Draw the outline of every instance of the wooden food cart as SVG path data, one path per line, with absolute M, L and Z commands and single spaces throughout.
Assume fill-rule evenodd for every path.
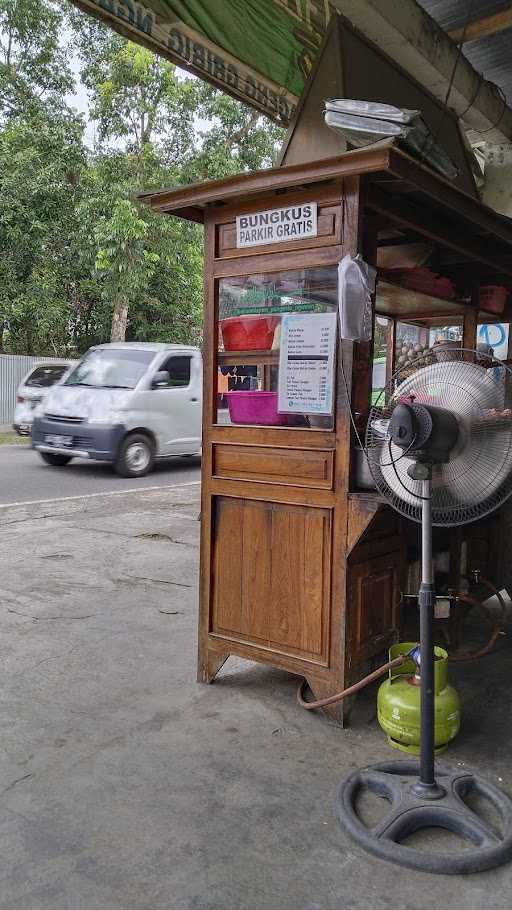
M 458 326 L 462 345 L 474 349 L 478 324 L 497 317 L 480 312 L 479 287 L 488 284 L 512 287 L 512 224 L 389 143 L 380 144 L 307 164 L 297 164 L 144 195 L 152 210 L 204 224 L 205 282 L 201 570 L 198 677 L 210 683 L 230 654 L 264 662 L 305 677 L 317 698 L 332 694 L 360 678 L 398 635 L 400 603 L 415 527 L 399 518 L 372 489 L 361 489 L 360 457 L 348 407 L 363 432 L 372 394 L 373 344 L 336 340 L 334 359 L 325 356 L 328 386 L 332 369 L 332 410 L 322 404 L 284 413 L 283 402 L 293 387 L 296 365 L 280 356 L 294 326 L 312 326 L 332 323 L 338 300 L 338 263 L 347 254 L 361 253 L 366 262 L 376 264 L 390 246 L 402 252 L 416 243 L 428 244 L 438 274 L 452 279 L 456 292 L 448 299 L 405 287 L 388 271 L 379 277 L 374 309 L 387 334 L 386 374 L 393 370 L 398 323 L 427 331 L 435 324 Z M 249 406 L 257 393 L 267 391 L 270 413 L 263 418 L 255 411 L 235 416 L 238 374 Z M 460 546 L 476 532 L 464 529 L 438 546 L 449 547 L 453 576 L 460 572 Z M 258 349 L 250 333 L 258 318 L 268 334 Z M 480 525 L 480 537 L 491 554 L 491 521 Z M 232 391 L 218 393 L 218 374 L 230 377 Z M 295 232 L 274 229 L 295 219 L 303 225 Z M 342 722 L 342 704 L 328 710 Z M 492 577 L 497 570 L 480 565 Z M 312 360 L 319 353 L 312 341 Z

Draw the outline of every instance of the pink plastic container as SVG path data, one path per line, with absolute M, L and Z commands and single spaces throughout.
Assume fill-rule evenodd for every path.
M 295 426 L 304 424 L 301 415 L 291 415 L 278 413 L 277 408 L 278 397 L 276 392 L 255 390 L 253 391 L 235 391 L 226 393 L 230 418 L 233 424 L 266 425 L 276 425 Z

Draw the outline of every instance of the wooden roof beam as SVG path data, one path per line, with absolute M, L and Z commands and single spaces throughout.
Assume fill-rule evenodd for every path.
M 390 221 L 417 232 L 435 242 L 466 256 L 469 261 L 474 260 L 484 263 L 493 271 L 512 277 L 512 257 L 505 256 L 501 258 L 496 253 L 493 242 L 489 243 L 467 233 L 458 225 L 444 223 L 439 210 L 433 216 L 423 207 L 419 207 L 401 197 L 397 198 L 380 190 L 377 186 L 373 185 L 369 190 L 366 201 L 367 206 L 373 211 L 388 217 Z
M 238 174 L 231 177 L 185 185 L 175 188 L 141 193 L 137 197 L 139 201 L 162 213 L 173 214 L 196 221 L 204 220 L 201 208 L 216 202 L 224 204 L 237 203 L 268 191 L 269 195 L 277 191 L 294 190 L 306 187 L 310 189 L 312 184 L 335 180 L 340 181 L 347 177 L 386 171 L 389 166 L 389 159 L 392 142 L 386 141 L 373 146 L 354 150 L 319 162 L 300 164 Z
M 510 219 L 504 218 L 491 209 L 484 206 L 477 200 L 453 186 L 451 182 L 434 173 L 431 169 L 419 163 L 409 155 L 393 147 L 390 151 L 390 172 L 401 179 L 403 187 L 420 191 L 427 194 L 436 202 L 450 209 L 458 217 L 463 217 L 473 225 L 478 225 L 481 232 L 487 232 L 500 238 L 508 244 L 512 244 L 512 227 Z M 385 188 L 386 184 L 384 180 L 381 185 Z
M 462 41 L 465 43 L 493 35 L 512 28 L 512 3 L 509 8 L 492 15 L 475 20 L 467 25 L 466 29 L 461 28 L 447 32 L 451 38 L 457 45 Z

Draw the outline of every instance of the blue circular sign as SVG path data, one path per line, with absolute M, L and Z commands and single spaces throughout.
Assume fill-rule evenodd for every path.
M 484 324 L 480 326 L 478 334 L 479 339 L 484 343 L 494 348 L 498 347 L 506 341 L 506 333 L 503 325 L 498 323 L 491 324 Z

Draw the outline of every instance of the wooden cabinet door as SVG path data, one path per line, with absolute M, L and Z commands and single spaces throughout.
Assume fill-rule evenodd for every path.
M 212 608 L 209 633 L 221 639 L 243 642 L 256 650 L 291 655 L 322 665 L 327 664 L 330 596 L 331 526 L 331 510 L 218 496 L 215 503 L 212 593 Z
M 393 552 L 350 566 L 348 578 L 348 609 L 349 637 L 347 643 L 347 654 L 352 667 L 384 650 L 392 639 L 397 625 L 397 615 L 400 593 L 401 551 Z

